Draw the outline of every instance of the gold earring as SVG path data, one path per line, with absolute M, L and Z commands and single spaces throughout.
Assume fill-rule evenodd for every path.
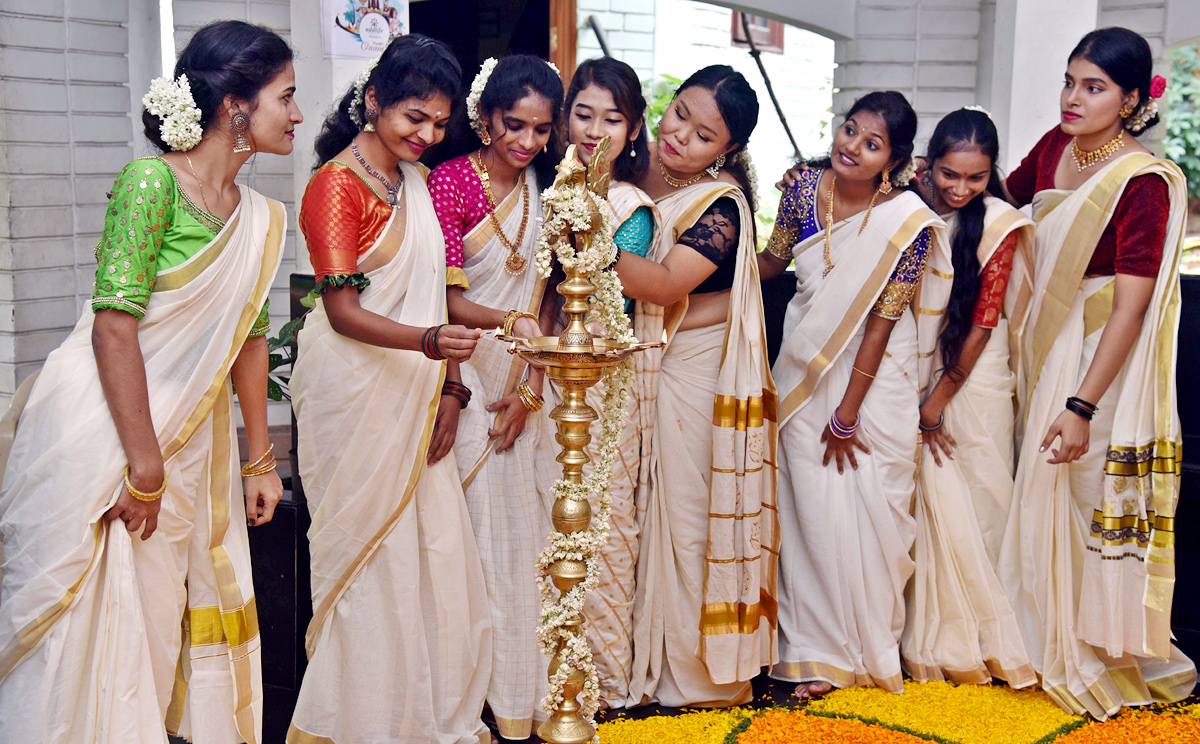
M 891 169 L 885 168 L 882 174 L 882 180 L 878 190 L 885 195 L 889 194 L 893 187 L 889 179 Z
M 490 132 L 486 124 L 483 124 L 482 127 L 483 131 L 481 137 L 482 144 L 485 146 L 489 146 L 492 142 Z
M 372 133 L 376 132 L 375 121 L 377 120 L 378 114 L 377 110 L 373 108 L 366 108 L 364 113 L 367 121 L 363 128 L 364 132 Z
M 1127 119 L 1133 114 L 1134 110 L 1133 106 L 1126 104 L 1122 108 L 1119 112 L 1119 117 L 1122 119 Z
M 543 153 L 547 153 L 548 151 L 548 142 L 547 144 L 543 146 Z
M 232 113 L 230 117 L 230 128 L 234 135 L 233 146 L 233 153 L 239 153 L 251 151 L 251 146 L 244 133 L 249 129 L 250 123 L 248 115 L 244 112 L 237 110 Z

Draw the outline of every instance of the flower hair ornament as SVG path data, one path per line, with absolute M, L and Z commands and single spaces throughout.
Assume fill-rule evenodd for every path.
M 742 151 L 738 153 L 737 157 L 743 167 L 750 186 L 751 196 L 751 201 L 750 208 L 752 212 L 756 212 L 759 200 L 759 187 L 757 173 L 750 154 L 747 148 L 743 147 Z
M 1166 79 L 1159 75 L 1154 75 L 1151 81 L 1148 93 L 1150 100 L 1143 105 L 1131 116 L 1127 118 L 1124 124 L 1125 128 L 1134 133 L 1138 133 L 1145 129 L 1149 121 L 1158 114 L 1158 106 L 1157 101 L 1165 92 L 1167 85 Z
M 917 171 L 916 157 L 910 157 L 904 169 L 893 177 L 892 182 L 896 187 L 903 187 L 909 184 L 916 175 Z
M 201 112 L 195 103 L 186 74 L 181 74 L 177 80 L 166 77 L 159 77 L 152 81 L 148 92 L 143 96 L 142 103 L 150 113 L 161 120 L 160 136 L 172 151 L 181 152 L 189 150 L 199 144 L 203 136 L 203 130 L 200 125 Z
M 977 112 L 981 113 L 991 119 L 990 112 L 983 107 L 978 105 L 971 105 L 969 106 L 964 106 L 964 110 Z
M 493 71 L 498 63 L 497 58 L 489 57 L 482 64 L 479 72 L 475 77 L 471 85 L 466 101 L 467 113 L 471 127 L 481 139 L 485 139 L 486 125 L 483 121 L 480 105 L 482 94 Z M 561 77 L 561 71 L 551 62 L 546 62 L 550 69 L 557 75 Z M 491 143 L 489 138 L 485 145 Z
M 365 126 L 366 122 L 364 122 L 358 110 L 360 104 L 364 103 L 365 89 L 368 81 L 380 58 L 378 57 L 368 63 L 368 64 L 355 81 L 354 88 L 354 96 L 349 105 L 348 114 L 353 122 L 361 129 Z

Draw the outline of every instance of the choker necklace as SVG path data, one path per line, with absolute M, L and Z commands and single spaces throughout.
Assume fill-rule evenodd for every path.
M 703 175 L 705 171 L 702 171 L 687 179 L 677 179 L 669 175 L 660 159 L 659 164 L 659 169 L 664 179 L 668 185 L 674 188 L 680 188 L 689 186 L 698 182 Z
M 369 165 L 365 159 L 360 153 L 356 144 L 352 142 L 351 147 L 352 153 L 358 162 L 366 171 L 370 175 L 378 179 L 384 185 L 387 190 L 386 203 L 391 207 L 395 207 L 397 203 L 399 189 L 403 183 L 403 174 L 397 165 L 398 179 L 394 185 L 390 182 L 379 172 Z
M 1083 171 L 1087 168 L 1108 159 L 1123 146 L 1124 128 L 1115 137 L 1096 150 L 1090 151 L 1085 151 L 1080 148 L 1077 136 L 1072 141 L 1072 155 L 1079 172 Z
M 490 176 L 482 161 L 482 154 L 478 151 L 469 155 L 469 160 L 475 168 L 483 186 L 487 200 L 490 220 L 498 238 L 509 252 L 504 267 L 506 272 L 514 276 L 520 275 L 526 267 L 527 261 L 519 250 L 523 243 L 529 216 L 529 193 L 525 183 L 525 172 L 522 168 L 516 187 L 523 192 L 523 213 L 516 239 L 510 241 L 504 233 L 495 212 L 497 208 L 490 185 Z

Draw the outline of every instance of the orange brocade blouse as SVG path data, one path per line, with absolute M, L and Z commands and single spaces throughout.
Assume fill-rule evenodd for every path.
M 317 282 L 317 291 L 322 292 L 331 287 L 356 286 L 361 292 L 370 282 L 358 269 L 358 259 L 378 241 L 394 210 L 382 199 L 346 164 L 333 160 L 320 167 L 308 183 L 302 202 L 298 224 L 305 237 Z

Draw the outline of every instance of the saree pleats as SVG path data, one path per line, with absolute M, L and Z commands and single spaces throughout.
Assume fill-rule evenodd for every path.
M 948 679 L 958 683 L 986 684 L 995 676 L 1018 688 L 1037 683 L 1016 618 L 995 570 L 1012 498 L 1015 375 L 1010 368 L 1008 320 L 1001 318 L 970 374 L 944 411 L 944 427 L 958 443 L 952 459 L 942 454 L 942 466 L 937 465 L 926 444 L 921 453 L 915 510 L 914 576 L 906 592 L 906 621 L 901 646 L 905 670 L 917 681 Z M 1013 208 L 989 196 L 984 231 L 977 253 L 982 268 L 1003 240 L 1017 229 L 1019 255 L 1032 240 L 1032 223 Z M 926 384 L 931 388 L 942 374 L 940 345 L 934 352 L 936 372 Z M 948 220 L 948 231 L 953 231 L 955 215 Z
M 524 377 L 525 362 L 507 351 L 507 345 L 485 338 L 479 343 L 470 360 L 460 366 L 463 383 L 473 391 L 473 404 L 461 412 L 454 450 L 472 524 L 482 562 L 493 626 L 492 669 L 487 698 L 503 738 L 528 738 L 535 718 L 545 718 L 538 703 L 545 693 L 548 659 L 539 651 L 536 635 L 541 607 L 536 581 L 536 559 L 552 526 L 550 520 L 551 486 L 561 471 L 553 459 L 557 452 L 549 406 L 527 415 L 524 431 L 506 452 L 495 453 L 496 440 L 488 435 L 498 416 L 484 409 L 516 389 Z M 538 186 L 528 170 L 529 226 L 520 249 L 529 266 L 517 277 L 504 271 L 508 251 L 486 218 L 464 237 L 464 268 L 470 287 L 463 296 L 484 306 L 538 313 L 545 283 L 531 266 L 541 212 Z M 517 235 L 522 215 L 522 189 L 515 189 L 500 203 L 495 214 L 507 235 Z
M 445 367 L 418 352 L 370 346 L 337 334 L 320 302 L 299 334 L 300 353 L 291 383 L 299 437 L 298 459 L 313 522 L 309 532 L 314 616 L 305 641 L 310 659 L 288 736 L 288 742 L 404 742 L 436 744 L 475 744 L 488 741 L 480 715 L 490 667 L 491 639 L 483 577 L 452 453 L 432 466 L 425 463 Z M 400 323 L 421 327 L 445 322 L 444 247 L 430 198 L 417 168 L 404 163 L 405 196 L 375 246 L 359 260 L 372 284 L 359 296 L 362 307 Z
M 162 273 L 137 332 L 145 363 L 151 415 L 165 462 L 166 486 L 157 533 L 145 543 L 102 516 L 120 494 L 125 457 L 101 387 L 91 339 L 94 314 L 88 309 L 63 345 L 50 355 L 21 414 L 0 497 L 0 532 L 5 559 L 0 609 L 0 740 L 30 742 L 165 742 L 168 730 L 202 744 L 260 740 L 262 700 L 258 633 L 228 373 L 269 291 L 280 262 L 285 220 L 282 206 L 243 187 L 241 203 L 214 241 L 182 265 Z
M 1174 579 L 1174 508 L 1178 497 L 1179 431 L 1174 382 L 1179 293 L 1178 265 L 1184 209 L 1183 182 L 1176 166 L 1139 152 L 1117 158 L 1073 193 L 1042 192 L 1036 197 L 1037 247 L 1031 307 L 1021 338 L 1021 363 L 1028 390 L 1021 406 L 1026 428 L 1016 476 L 1014 499 L 1000 559 L 1001 573 L 1045 689 L 1066 710 L 1102 719 L 1124 706 L 1183 699 L 1195 684 L 1195 666 L 1170 644 L 1170 610 Z M 1162 263 L 1142 329 L 1124 365 L 1100 401 L 1091 425 L 1089 451 L 1076 462 L 1051 466 L 1037 447 L 1068 396 L 1074 395 L 1091 364 L 1112 308 L 1114 277 L 1083 277 L 1087 262 L 1129 179 L 1151 173 L 1166 179 L 1171 194 L 1170 215 Z

